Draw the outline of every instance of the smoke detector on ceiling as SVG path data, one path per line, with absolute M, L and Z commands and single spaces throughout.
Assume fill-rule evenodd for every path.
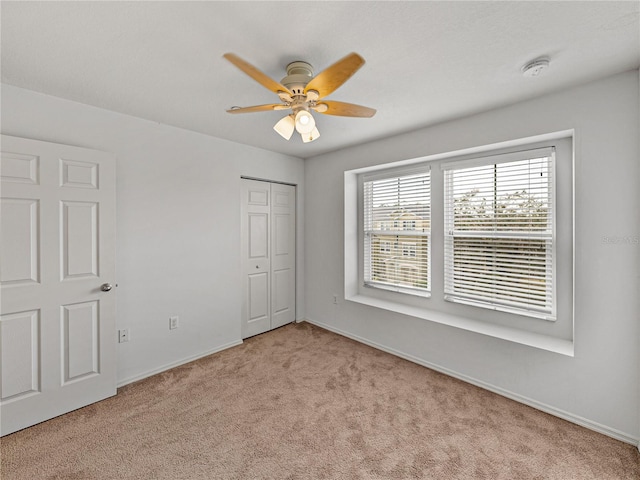
M 523 76 L 528 77 L 536 77 L 543 73 L 550 65 L 549 59 L 545 58 L 539 58 L 523 66 L 522 69 Z

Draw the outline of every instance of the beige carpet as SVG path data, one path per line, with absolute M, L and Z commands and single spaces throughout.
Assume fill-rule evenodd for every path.
M 640 455 L 636 448 L 313 326 L 304 323 L 290 326 L 250 339 L 242 345 L 122 388 L 117 396 L 1 439 L 2 479 L 372 479 L 640 479 Z

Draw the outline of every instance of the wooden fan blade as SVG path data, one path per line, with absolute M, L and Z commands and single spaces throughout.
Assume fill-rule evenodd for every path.
M 248 113 L 268 111 L 274 110 L 278 110 L 283 109 L 280 107 L 286 107 L 281 104 L 266 104 L 262 105 L 247 107 L 242 107 L 232 108 L 226 111 L 233 114 L 240 113 Z
M 323 112 L 321 107 L 316 111 L 329 115 L 355 117 L 370 117 L 375 116 L 376 110 L 368 107 L 337 101 L 324 100 L 317 105 L 326 105 L 327 109 Z
M 255 67 L 232 53 L 227 53 L 222 56 L 246 74 L 265 87 L 277 94 L 279 92 L 285 92 L 289 94 L 293 93 L 286 87 L 280 83 L 272 79 Z
M 319 92 L 319 99 L 327 96 L 337 89 L 357 71 L 365 62 L 363 58 L 356 53 L 351 53 L 318 74 L 305 86 L 305 95 L 310 89 Z

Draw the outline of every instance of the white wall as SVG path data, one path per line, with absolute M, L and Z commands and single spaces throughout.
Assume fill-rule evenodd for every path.
M 240 175 L 298 184 L 298 241 L 297 264 L 299 280 L 304 277 L 303 227 L 304 165 L 302 160 L 139 119 L 2 84 L 2 134 L 17 136 L 113 152 L 117 157 L 117 326 L 130 329 L 131 342 L 118 345 L 118 380 L 120 384 L 142 377 L 188 359 L 240 342 L 241 279 L 240 272 Z M 299 281 L 297 295 L 297 318 L 301 318 L 304 310 L 303 282 Z M 180 328 L 169 332 L 168 325 L 170 315 L 180 315 Z
M 428 128 L 309 159 L 306 164 L 305 230 L 306 248 L 306 315 L 308 320 L 491 389 L 624 440 L 636 444 L 640 435 L 640 336 L 639 313 L 640 217 L 639 104 L 638 71 L 632 71 L 562 92 Z M 344 193 L 344 171 L 368 166 L 436 154 L 575 128 L 576 155 L 575 306 L 575 356 L 571 357 L 376 308 L 343 300 L 344 284 Z M 333 304 L 333 294 L 339 294 L 338 306 Z

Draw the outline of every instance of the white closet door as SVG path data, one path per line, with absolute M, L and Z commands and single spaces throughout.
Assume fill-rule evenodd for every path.
M 242 315 L 242 337 L 246 338 L 295 321 L 295 186 L 285 185 L 254 180 L 242 179 L 242 240 L 241 244 L 242 256 L 243 294 Z
M 242 243 L 243 300 L 242 309 L 242 337 L 246 338 L 267 331 L 271 328 L 270 317 L 270 263 L 270 214 L 271 204 L 270 183 L 243 179 L 242 184 L 242 223 L 241 227 Z
M 294 321 L 295 317 L 295 198 L 295 186 L 272 183 L 271 188 L 271 247 L 271 329 L 276 328 Z
M 2 298 L 0 317 L 0 413 L 2 417 L 1 434 L 5 435 L 116 394 L 116 368 L 115 293 L 109 286 L 115 282 L 115 160 L 111 154 L 86 149 L 6 136 L 2 136 L 0 171 L 2 193 L 0 203 L 1 227 L 0 234 L 0 291 Z

